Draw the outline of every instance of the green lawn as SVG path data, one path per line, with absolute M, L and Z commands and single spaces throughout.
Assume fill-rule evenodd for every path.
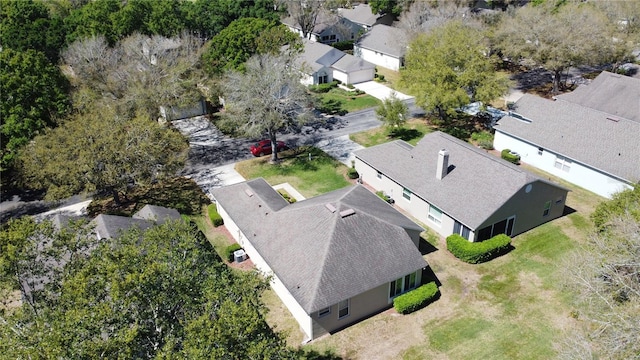
M 434 130 L 424 119 L 410 119 L 401 130 L 396 130 L 396 134 L 392 136 L 389 128 L 384 126 L 370 130 L 351 134 L 350 139 L 365 147 L 369 147 L 395 140 L 403 140 L 415 146 L 420 139 Z
M 366 94 L 356 95 L 355 92 L 344 90 L 340 88 L 332 88 L 329 92 L 325 93 L 316 94 L 322 103 L 333 102 L 340 105 L 340 107 L 343 111 L 352 112 L 378 106 L 381 104 L 381 101 L 372 96 Z
M 349 185 L 350 183 L 345 175 L 348 169 L 345 165 L 315 147 L 303 147 L 279 153 L 281 161 L 277 164 L 269 164 L 269 157 L 262 157 L 237 163 L 235 168 L 245 179 L 252 179 L 262 177 L 271 185 L 276 185 L 285 182 L 289 183 L 307 198 L 335 190 Z M 311 153 L 311 160 L 308 158 Z

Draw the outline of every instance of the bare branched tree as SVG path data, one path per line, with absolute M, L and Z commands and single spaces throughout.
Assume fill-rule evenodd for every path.
M 301 83 L 301 72 L 295 64 L 293 57 L 285 55 L 262 54 L 253 56 L 246 64 L 246 73 L 242 73 L 233 71 L 227 74 L 223 87 L 227 112 L 229 121 L 236 125 L 240 132 L 249 137 L 267 136 L 271 140 L 272 148 L 271 162 L 276 162 L 278 158 L 276 136 L 278 132 L 305 122 L 308 118 L 311 103 L 311 99 L 306 89 Z

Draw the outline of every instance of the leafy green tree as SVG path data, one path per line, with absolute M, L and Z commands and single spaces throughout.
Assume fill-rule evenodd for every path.
M 118 12 L 112 15 L 114 32 L 119 40 L 136 32 L 139 32 L 147 35 L 151 35 L 151 31 L 148 27 L 149 20 L 148 19 L 152 11 L 152 6 L 157 2 L 153 2 L 145 0 L 128 0 L 124 6 L 122 6 Z
M 312 101 L 311 96 L 300 82 L 302 72 L 297 67 L 292 56 L 263 54 L 254 56 L 247 62 L 245 74 L 235 71 L 228 73 L 223 84 L 223 91 L 225 99 L 225 105 L 228 114 L 227 121 L 235 125 L 241 133 L 252 138 L 266 135 L 272 142 L 272 149 L 271 162 L 277 162 L 276 136 L 278 131 L 297 126 L 307 120 Z
M 297 36 L 283 25 L 277 22 L 258 18 L 242 18 L 232 22 L 229 26 L 213 37 L 208 46 L 208 50 L 203 55 L 203 62 L 206 70 L 212 74 L 218 74 L 228 70 L 243 70 L 245 62 L 253 55 L 257 53 L 277 53 L 283 45 L 297 41 Z
M 510 57 L 515 61 L 530 67 L 542 67 L 552 73 L 553 88 L 551 93 L 556 94 L 560 91 L 562 73 L 571 67 L 583 65 L 599 65 L 612 60 L 611 53 L 617 45 L 611 34 L 610 25 L 604 14 L 591 4 L 583 4 L 569 3 L 556 8 L 552 3 L 544 3 L 538 6 L 527 6 L 516 9 L 514 16 L 506 18 L 497 34 L 502 40 L 501 46 L 503 54 Z M 625 52 L 615 49 L 616 57 L 623 56 Z
M 97 192 L 112 195 L 117 205 L 121 203 L 120 194 L 126 195 L 134 185 L 147 186 L 160 179 L 174 176 L 183 166 L 186 155 L 187 144 L 183 136 L 175 130 L 163 127 L 145 115 L 138 116 L 132 119 L 115 114 L 112 109 L 97 107 L 92 111 L 86 112 L 68 120 L 61 126 L 35 138 L 20 155 L 22 176 L 27 186 L 47 190 L 47 199 L 59 199 L 83 192 Z
M 394 91 L 390 96 L 384 99 L 382 105 L 376 109 L 376 114 L 379 120 L 381 120 L 392 131 L 397 128 L 402 128 L 406 122 L 408 114 L 408 107 L 403 101 L 398 98 L 396 93 Z
M 0 51 L 0 95 L 2 99 L 0 103 L 0 137 L 2 145 L 2 157 L 0 161 L 0 170 L 4 171 L 13 165 L 14 159 L 19 149 L 35 136 L 48 127 L 55 126 L 68 110 L 70 105 L 68 95 L 69 84 L 58 68 L 50 63 L 43 53 L 33 50 L 22 52 L 7 48 Z
M 455 114 L 457 109 L 471 102 L 479 101 L 487 103 L 504 94 L 508 88 L 508 80 L 496 73 L 494 66 L 495 59 L 486 55 L 489 49 L 484 44 L 483 34 L 478 30 L 464 25 L 458 21 L 451 21 L 427 34 L 423 34 L 411 42 L 405 61 L 405 69 L 401 71 L 401 80 L 417 94 L 416 103 L 428 111 L 436 111 L 441 118 L 446 120 L 450 116 Z
M 403 10 L 403 6 L 402 1 L 394 0 L 370 0 L 369 3 L 373 14 L 392 14 L 395 16 L 399 16 Z
M 0 3 L 0 42 L 4 48 L 9 48 L 18 51 L 26 51 L 30 49 L 36 50 L 44 53 L 51 62 L 55 63 L 58 59 L 59 50 L 63 47 L 65 36 L 63 23 L 60 18 L 51 17 L 47 9 L 43 3 L 30 0 L 19 1 L 9 0 L 3 0 Z
M 36 311 L 26 306 L 19 311 L 3 315 L 3 325 L 0 331 L 0 351 L 8 358 L 48 357 L 86 359 L 102 357 L 109 358 L 232 358 L 294 358 L 281 337 L 266 325 L 264 317 L 265 308 L 259 296 L 268 284 L 255 273 L 236 273 L 226 267 L 203 235 L 188 224 L 178 221 L 163 224 L 143 232 L 135 229 L 124 232 L 116 239 L 104 239 L 96 244 L 95 236 L 85 232 L 61 238 L 53 234 L 56 247 L 65 249 L 64 254 L 81 254 L 81 256 L 70 256 L 60 272 L 61 276 L 48 282 L 47 287 L 57 291 L 50 291 L 46 302 L 42 302 Z M 77 237 L 95 245 L 89 250 L 74 248 L 73 242 Z M 34 235 L 33 223 L 24 223 L 25 231 Z M 42 235 L 52 235 L 47 229 Z
M 160 35 L 166 37 L 170 37 L 178 35 L 185 28 L 184 20 L 184 16 L 180 2 L 172 0 L 156 0 L 152 2 L 151 11 L 145 24 L 150 33 Z
M 68 16 L 64 19 L 67 34 L 66 39 L 68 44 L 78 40 L 103 35 L 110 44 L 115 44 L 118 38 L 118 35 L 115 30 L 113 21 L 117 13 L 120 9 L 120 4 L 118 0 L 103 0 L 99 1 L 91 1 L 79 8 L 72 10 Z

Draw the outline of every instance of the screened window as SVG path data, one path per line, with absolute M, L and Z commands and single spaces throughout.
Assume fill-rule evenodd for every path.
M 318 311 L 318 317 L 323 317 L 330 314 L 331 312 L 331 307 L 327 307 L 327 308 L 322 309 Z
M 461 235 L 464 238 L 468 240 L 470 235 L 470 229 L 464 225 L 457 221 L 455 221 L 454 225 L 454 229 L 453 233 Z
M 543 217 L 545 217 L 549 215 L 551 206 L 551 201 L 547 201 L 544 206 Z
M 571 161 L 563 157 L 557 156 L 555 162 L 554 166 L 559 169 L 563 171 L 568 172 L 570 171 L 571 163 L 572 165 Z
M 417 272 L 414 272 L 391 282 L 390 285 L 389 297 L 393 298 L 403 293 L 415 288 L 417 285 Z
M 430 204 L 428 214 L 428 219 L 437 224 L 441 224 L 442 219 L 442 211 L 434 206 Z
M 411 198 L 411 194 L 412 194 L 410 190 L 406 188 L 403 188 L 403 196 L 405 199 L 410 200 Z
M 347 300 L 344 300 L 339 303 L 339 307 L 338 318 L 343 318 L 349 315 L 349 299 L 345 299 Z

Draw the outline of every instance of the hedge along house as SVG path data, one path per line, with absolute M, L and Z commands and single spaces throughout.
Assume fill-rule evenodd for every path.
M 482 241 L 502 233 L 512 236 L 519 234 L 562 215 L 568 190 L 558 185 L 534 175 L 508 162 L 442 132 L 434 132 L 425 136 L 415 147 L 400 140 L 360 150 L 355 152 L 355 166 L 363 182 L 379 191 L 383 191 L 395 200 L 394 204 L 445 237 L 454 233 L 459 234 L 470 241 Z
M 640 80 L 603 71 L 591 84 L 579 87 L 571 93 L 558 96 L 555 101 L 527 94 L 517 101 L 509 114 L 498 121 L 495 130 L 494 147 L 499 150 L 507 148 L 520 154 L 523 162 L 550 173 L 604 197 L 610 198 L 614 193 L 631 188 L 640 181 Z
M 338 330 L 391 306 L 394 297 L 420 285 L 422 271 L 427 265 L 417 248 L 420 234 L 423 229 L 362 186 L 356 185 L 290 204 L 263 179 L 257 179 L 212 190 L 218 210 L 228 230 L 249 256 L 260 271 L 271 276 L 271 286 L 297 321 L 309 340 Z

